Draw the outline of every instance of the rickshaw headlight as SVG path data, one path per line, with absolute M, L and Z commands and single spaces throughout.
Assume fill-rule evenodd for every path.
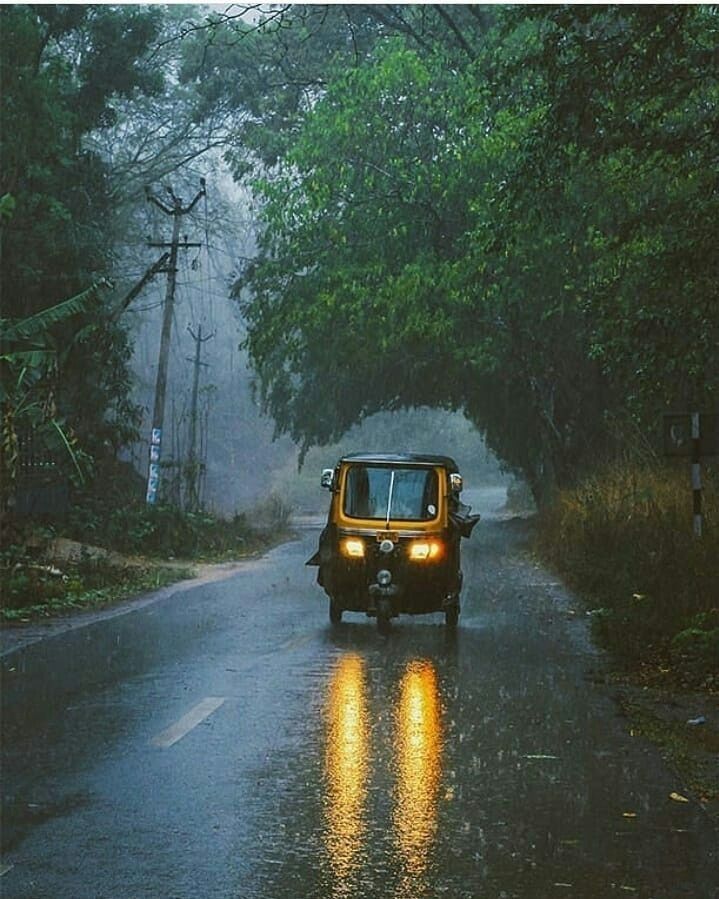
M 365 554 L 365 546 L 362 540 L 355 538 L 344 538 L 340 543 L 343 554 L 351 558 L 363 558 Z
M 409 558 L 413 561 L 426 561 L 435 560 L 439 558 L 442 552 L 442 544 L 437 541 L 416 541 L 411 544 L 409 551 Z
M 381 569 L 377 574 L 377 582 L 382 586 L 387 586 L 391 583 L 392 579 L 392 575 L 390 571 L 385 569 Z

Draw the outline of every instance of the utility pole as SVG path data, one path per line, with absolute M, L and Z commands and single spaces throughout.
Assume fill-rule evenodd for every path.
M 149 242 L 150 247 L 169 248 L 169 264 L 167 270 L 168 279 L 164 304 L 163 319 L 155 393 L 151 435 L 150 458 L 146 497 L 146 502 L 151 505 L 156 502 L 160 479 L 160 467 L 164 413 L 171 331 L 172 327 L 177 268 L 178 248 L 202 247 L 201 243 L 188 243 L 186 234 L 184 243 L 180 243 L 180 221 L 183 216 L 189 214 L 198 202 L 206 193 L 205 178 L 200 178 L 200 189 L 190 204 L 184 207 L 181 198 L 176 195 L 170 187 L 166 188 L 173 202 L 171 207 L 160 201 L 147 186 L 146 197 L 166 214 L 173 217 L 173 232 L 171 244 Z
M 199 324 L 197 336 L 188 325 L 188 330 L 195 341 L 196 346 L 195 350 L 190 422 L 189 449 L 186 475 L 187 485 L 188 505 L 189 511 L 197 511 L 199 507 L 199 481 L 200 465 L 197 458 L 196 450 L 199 383 L 199 375 L 201 366 L 207 367 L 207 363 L 201 362 L 201 344 L 213 338 L 214 334 L 202 338 L 202 326 Z

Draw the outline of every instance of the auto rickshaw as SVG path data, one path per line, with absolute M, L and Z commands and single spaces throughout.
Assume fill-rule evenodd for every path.
M 385 631 L 391 618 L 404 614 L 444 612 L 446 625 L 455 628 L 459 618 L 462 575 L 460 564 L 460 539 L 469 537 L 480 516 L 470 514 L 470 507 L 460 502 L 462 479 L 455 462 L 447 456 L 414 454 L 362 454 L 342 456 L 334 469 L 324 469 L 320 484 L 331 492 L 327 524 L 320 536 L 318 551 L 305 564 L 319 567 L 317 579 L 329 598 L 329 618 L 334 625 L 340 622 L 344 611 L 362 612 L 377 619 L 378 628 Z

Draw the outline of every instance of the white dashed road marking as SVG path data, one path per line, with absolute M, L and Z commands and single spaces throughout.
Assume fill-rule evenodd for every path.
M 207 718 L 226 702 L 224 697 L 206 697 L 183 716 L 175 723 L 151 740 L 153 746 L 160 748 L 168 748 L 178 741 Z

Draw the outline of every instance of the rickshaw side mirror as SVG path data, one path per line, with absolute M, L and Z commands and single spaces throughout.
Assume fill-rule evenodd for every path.
M 458 494 L 462 492 L 463 486 L 463 480 L 460 474 L 455 472 L 450 474 L 450 488 L 453 493 Z
M 332 490 L 334 486 L 334 471 L 331 467 L 322 471 L 321 480 L 321 487 Z

